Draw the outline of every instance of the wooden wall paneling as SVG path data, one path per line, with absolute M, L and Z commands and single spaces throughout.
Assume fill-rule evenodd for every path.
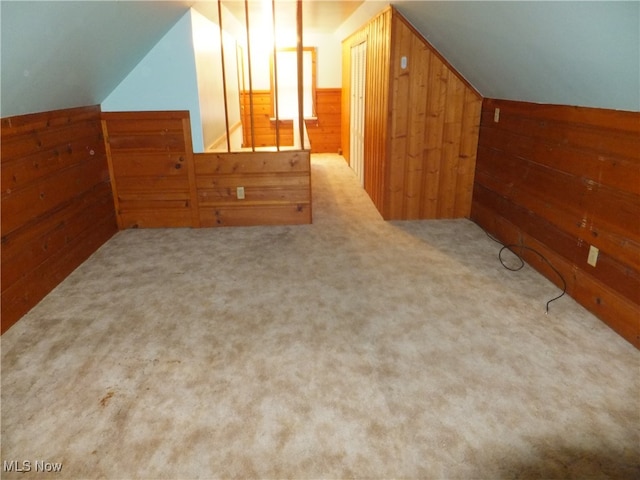
M 195 165 L 197 189 L 201 225 L 206 227 L 287 224 L 302 224 L 311 223 L 311 204 L 310 155 L 308 151 L 281 151 L 279 152 L 243 152 L 195 154 Z M 240 200 L 237 195 L 237 187 L 243 187 L 245 198 Z
M 559 227 L 547 219 L 537 215 L 523 206 L 515 204 L 479 184 L 475 192 L 477 200 L 488 210 L 500 210 L 502 218 L 514 225 L 522 225 L 521 230 L 524 234 L 536 239 L 544 244 L 553 245 L 555 252 L 575 265 L 588 270 L 593 277 L 604 284 L 618 285 L 618 292 L 633 302 L 640 303 L 640 274 L 637 267 L 630 269 L 628 264 L 624 258 L 617 258 L 611 255 L 609 250 L 602 250 L 599 256 L 597 268 L 593 269 L 587 263 L 589 244 L 580 240 L 576 241 L 575 235 L 571 232 Z
M 316 120 L 305 120 L 307 131 L 311 144 L 312 153 L 338 152 L 341 147 L 341 104 L 342 90 L 335 88 L 318 89 L 316 91 Z M 266 90 L 253 91 L 254 104 L 253 108 L 254 116 L 253 120 L 254 128 L 255 147 L 270 147 L 276 145 L 276 122 L 272 118 L 274 110 L 273 99 L 270 91 Z M 243 146 L 249 148 L 251 144 L 249 97 L 249 92 L 242 92 L 243 112 Z M 280 146 L 285 147 L 294 145 L 293 122 L 289 120 L 279 120 Z
M 484 100 L 473 198 L 472 219 L 503 240 L 533 244 L 556 262 L 556 266 L 568 280 L 570 295 L 603 320 L 633 344 L 640 347 L 640 199 L 638 188 L 640 181 L 640 114 L 576 107 L 543 105 L 493 100 Z M 600 255 L 596 267 L 587 264 L 590 244 L 600 249 Z M 494 121 L 495 108 L 500 108 L 499 121 Z M 553 273 L 540 270 L 552 280 Z
M 118 212 L 120 212 L 120 203 L 115 178 L 116 165 L 118 165 L 118 157 L 114 158 L 108 140 L 108 130 L 106 121 L 103 116 L 101 119 L 101 127 L 103 134 L 109 174 L 111 191 L 116 215 L 115 216 L 118 229 L 121 230 L 126 228 L 122 218 Z M 138 165 L 142 162 L 142 166 L 137 172 L 132 168 L 130 171 L 135 175 L 137 173 L 138 176 L 144 175 L 144 171 L 145 163 L 144 159 L 131 162 L 131 165 Z M 120 166 L 125 172 L 130 163 L 123 157 L 125 161 L 121 162 Z
M 9 328 L 117 231 L 105 149 L 101 130 L 99 105 L 33 114 L 2 119 L 1 140 L 2 196 L 2 332 Z
M 480 146 L 477 175 L 479 184 L 524 207 L 528 210 L 558 225 L 582 242 L 591 243 L 596 237 L 600 249 L 619 251 L 620 257 L 635 268 L 640 268 L 640 249 L 637 242 L 630 240 L 625 232 L 630 231 L 637 238 L 639 208 L 636 195 L 629 192 L 622 192 L 601 185 L 596 187 L 582 178 L 528 161 L 523 158 Z M 625 209 L 618 206 L 626 205 Z
M 195 191 L 195 182 L 189 113 L 185 111 L 163 112 L 103 112 L 103 125 L 120 228 L 139 227 L 197 227 L 199 220 Z
M 341 103 L 342 89 L 338 88 L 318 88 L 316 91 L 316 121 L 306 121 L 306 125 L 311 147 L 311 153 L 339 153 L 341 150 Z
M 429 91 L 427 102 L 427 117 L 424 130 L 426 148 L 425 167 L 425 176 L 423 186 L 423 193 L 422 218 L 437 218 L 439 206 L 440 186 L 440 180 L 442 164 L 444 131 L 444 113 L 446 109 L 446 103 L 448 72 L 444 64 L 440 62 L 437 56 L 430 54 L 429 59 L 430 64 L 428 81 Z
M 115 220 L 111 217 L 106 220 L 102 218 L 95 219 L 90 230 L 86 230 L 76 237 L 66 239 L 65 247 L 60 251 L 49 256 L 34 269 L 26 272 L 13 284 L 6 285 L 2 293 L 2 329 L 3 333 L 32 308 L 87 259 L 115 233 L 116 229 Z
M 444 114 L 443 146 L 439 181 L 440 185 L 439 193 L 438 218 L 452 218 L 454 212 L 459 162 L 460 138 L 465 96 L 464 85 L 456 76 L 448 72 L 446 108 Z
M 250 99 L 253 98 L 253 122 L 255 147 L 276 146 L 276 124 L 274 120 L 271 120 L 274 109 L 272 102 L 271 92 L 268 90 L 254 90 L 252 94 L 249 92 L 241 92 L 242 109 L 243 139 L 243 147 L 248 148 L 252 147 L 251 120 L 251 116 Z M 279 126 L 280 146 L 293 146 L 294 142 L 293 127 L 293 122 L 290 120 L 279 120 Z
M 104 162 L 104 155 L 96 157 L 92 155 L 82 163 L 60 171 L 31 183 L 22 188 L 13 190 L 3 195 L 2 204 L 3 209 L 1 223 L 3 232 L 11 232 L 22 225 L 50 212 L 88 191 L 95 185 L 108 180 Z
M 520 231 L 519 227 L 493 211 L 476 202 L 474 193 L 474 203 L 472 209 L 472 219 L 506 243 L 523 244 L 535 249 L 542 255 L 562 274 L 567 286 L 567 293 L 588 310 L 602 320 L 623 337 L 640 349 L 639 343 L 635 340 L 638 335 L 638 303 L 630 300 L 590 275 L 587 270 L 580 269 L 564 256 L 557 253 L 555 248 L 550 248 L 546 242 L 541 242 L 535 237 Z M 530 252 L 524 251 L 522 255 L 526 262 L 545 276 L 559 288 L 563 287 L 557 276 L 537 255 Z M 541 310 L 549 299 L 540 299 Z M 549 312 L 553 314 L 553 305 Z
M 391 128 L 391 135 L 388 172 L 390 180 L 384 218 L 391 219 L 450 218 L 469 216 L 470 211 L 480 114 L 481 97 L 433 48 L 399 13 L 393 10 L 392 50 L 392 92 L 391 122 L 395 127 L 407 124 L 406 129 Z M 403 69 L 399 63 L 406 58 L 407 68 Z
M 308 204 L 301 203 L 296 205 L 255 205 L 250 208 L 240 208 L 232 206 L 202 207 L 202 227 L 223 227 L 270 225 L 298 225 L 311 223 L 311 206 Z
M 2 251 L 3 258 L 1 275 L 3 288 L 12 285 L 27 272 L 34 270 L 52 255 L 65 249 L 70 239 L 74 239 L 90 230 L 96 219 L 110 219 L 113 223 L 114 211 L 108 184 L 101 183 L 93 188 L 79 201 L 66 204 L 64 208 L 56 210 L 41 220 L 26 228 L 21 228 L 2 237 Z
M 367 27 L 367 61 L 365 95 L 366 101 L 365 113 L 364 178 L 365 189 L 378 209 L 382 211 L 384 207 L 385 193 L 388 177 L 387 167 L 389 115 L 389 97 L 391 72 L 390 67 L 391 19 L 392 9 L 388 8 L 371 21 Z
M 411 68 L 413 79 L 410 85 L 410 101 L 409 105 L 410 117 L 406 157 L 407 157 L 407 177 L 404 189 L 405 193 L 404 206 L 401 214 L 403 219 L 419 219 L 423 200 L 423 193 L 422 189 L 425 163 L 424 158 L 425 150 L 424 131 L 426 123 L 426 114 L 428 93 L 429 53 L 425 44 L 416 35 L 410 35 L 411 45 L 410 55 L 412 63 Z
M 453 217 L 458 218 L 470 218 L 477 154 L 479 130 L 480 126 L 479 122 L 482 112 L 482 99 L 470 89 L 465 89 L 464 107 L 461 126 L 461 135 L 459 151 L 459 159 L 457 184 L 455 202 L 454 206 Z
M 407 219 L 468 217 L 470 213 L 482 98 L 402 16 L 394 8 L 389 8 L 343 42 L 343 54 L 342 139 L 343 152 L 348 144 L 349 110 L 349 96 L 344 90 L 349 78 L 345 72 L 350 70 L 350 47 L 363 39 L 367 40 L 366 110 L 365 117 L 365 189 L 385 219 Z M 407 66 L 402 69 L 403 58 Z
M 200 227 L 200 218 L 198 208 L 197 189 L 196 185 L 195 166 L 194 155 L 192 145 L 192 140 L 190 118 L 182 118 L 183 133 L 184 131 L 183 139 L 184 151 L 186 159 L 187 172 L 189 188 L 189 201 L 191 216 L 191 227 Z
M 414 120 L 413 116 L 411 96 L 413 90 L 410 80 L 410 73 L 414 67 L 414 62 L 407 62 L 407 67 L 402 69 L 400 60 L 402 55 L 409 58 L 406 54 L 412 50 L 411 33 L 408 29 L 394 30 L 391 64 L 392 73 L 394 80 L 392 86 L 392 100 L 390 144 L 391 143 L 388 175 L 388 188 L 383 208 L 385 217 L 394 218 L 401 218 L 405 202 L 408 155 L 408 148 L 410 124 Z

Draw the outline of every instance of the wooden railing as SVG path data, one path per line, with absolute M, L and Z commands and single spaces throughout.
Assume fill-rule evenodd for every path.
M 256 129 L 265 127 L 256 125 L 256 110 L 264 106 L 256 103 L 256 95 L 263 95 L 262 91 L 254 91 L 253 83 L 251 45 L 251 30 L 249 0 L 244 0 L 244 9 L 246 36 L 246 59 L 247 83 L 240 93 L 240 101 L 243 107 L 241 113 L 244 143 L 245 147 L 255 152 L 260 146 L 256 139 Z M 280 131 L 281 123 L 278 108 L 278 102 L 274 101 L 273 117 L 270 121 L 274 127 L 274 132 L 272 145 L 277 150 L 310 150 L 310 146 L 305 128 L 304 121 L 294 121 L 293 133 L 294 137 L 293 146 L 289 145 L 289 125 L 286 135 L 282 136 Z M 296 32 L 297 82 L 298 86 L 297 105 L 297 118 L 302 120 L 304 111 L 303 98 L 303 49 L 302 0 L 296 0 Z M 225 132 L 226 148 L 227 152 L 235 151 L 230 142 L 231 134 L 231 127 L 229 121 L 229 105 L 227 99 L 227 87 L 225 65 L 225 50 L 222 35 L 224 25 L 221 4 L 221 0 L 218 0 L 218 23 L 220 30 L 220 50 L 222 77 L 225 118 Z M 276 45 L 276 14 L 275 1 L 271 0 L 271 5 L 273 56 L 273 62 L 272 66 L 275 74 L 271 77 L 273 91 L 276 99 L 278 94 L 278 83 Z M 225 146 L 218 143 L 216 150 L 220 151 Z M 245 65 L 240 68 L 243 78 Z M 272 93 L 267 91 L 270 98 Z M 266 129 L 271 130 L 270 125 Z

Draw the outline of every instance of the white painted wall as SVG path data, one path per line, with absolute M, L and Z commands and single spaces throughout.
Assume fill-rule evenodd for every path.
M 416 2 L 405 0 L 395 0 L 394 4 L 463 76 L 485 97 L 521 101 L 640 111 L 640 1 L 526 1 Z
M 222 55 L 220 45 L 220 31 L 219 26 L 197 11 L 192 9 L 193 42 L 195 57 L 202 129 L 205 149 L 208 149 L 222 137 L 226 137 L 226 125 L 224 95 L 225 97 L 225 86 L 223 82 Z M 236 53 L 237 43 L 231 35 L 223 31 L 225 74 L 229 129 L 241 121 L 240 99 Z
M 192 136 L 194 152 L 204 152 L 204 146 L 198 89 L 198 83 L 192 33 L 192 14 L 189 10 L 163 37 L 101 104 L 102 111 L 148 111 L 171 110 L 190 110 Z
M 188 9 L 184 2 L 170 1 L 129 1 L 125 2 L 105 1 L 10 1 L 0 0 L 0 44 L 1 104 L 0 113 L 2 117 L 82 106 L 100 104 Z
M 304 46 L 317 47 L 317 88 L 341 88 L 342 80 L 342 55 L 341 40 L 333 34 L 329 34 L 307 33 L 303 32 L 303 42 Z
M 303 32 L 303 47 L 316 47 L 317 61 L 317 88 L 340 88 L 342 80 L 341 75 L 341 39 L 332 33 Z M 252 81 L 254 90 L 270 90 L 270 59 L 273 53 L 273 36 L 271 24 L 263 25 L 255 22 L 250 24 L 251 30 L 250 38 L 251 42 Z M 296 48 L 296 32 L 295 25 L 276 25 L 276 44 L 278 48 Z M 248 90 L 248 72 L 245 71 L 246 81 Z M 295 12 L 295 3 L 291 2 L 291 7 Z M 246 37 L 240 41 L 246 45 Z
M 564 2 L 512 1 L 426 1 L 392 0 L 414 25 L 485 97 L 640 111 L 640 1 L 568 1 Z M 151 57 L 159 58 L 157 42 L 193 5 L 202 12 L 214 11 L 208 18 L 217 18 L 217 3 L 212 1 L 0 1 L 1 117 L 100 103 L 129 111 L 130 106 L 121 101 L 125 89 L 143 76 L 142 64 L 131 72 L 146 54 L 145 68 L 151 68 Z M 387 5 L 389 1 L 367 0 L 344 24 L 335 29 L 336 42 L 310 39 L 305 32 L 305 45 L 318 45 L 319 83 L 321 87 L 339 86 L 338 44 Z M 178 105 L 189 108 L 196 103 L 197 92 L 194 53 L 186 40 L 189 36 L 182 23 L 182 36 L 173 31 L 179 42 L 172 50 L 184 52 L 191 59 L 190 70 L 177 79 L 177 65 L 183 65 L 187 59 L 164 55 L 174 63 L 157 75 L 147 73 L 152 81 L 137 94 L 127 97 L 138 104 L 153 94 L 160 98 L 150 106 L 156 110 L 164 100 L 158 91 L 165 87 L 173 100 L 177 100 L 169 81 L 184 84 L 191 82 L 190 90 Z M 223 25 L 241 42 L 245 42 L 244 28 L 223 5 Z
M 219 27 L 198 12 L 192 10 L 193 43 L 195 59 L 203 141 L 205 149 L 214 143 L 216 139 L 225 134 L 226 128 L 224 105 L 224 94 L 221 61 Z

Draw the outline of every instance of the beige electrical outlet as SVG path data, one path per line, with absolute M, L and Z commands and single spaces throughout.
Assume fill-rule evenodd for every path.
M 588 257 L 587 261 L 590 266 L 596 267 L 597 262 L 599 253 L 599 249 L 598 248 L 594 246 L 590 246 Z

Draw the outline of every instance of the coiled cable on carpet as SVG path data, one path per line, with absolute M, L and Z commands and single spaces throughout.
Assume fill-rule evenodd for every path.
M 502 246 L 498 253 L 498 258 L 503 267 L 508 270 L 513 272 L 521 270 L 525 266 L 525 262 L 522 256 L 522 252 L 525 250 L 529 251 L 537 255 L 543 262 L 547 264 L 550 268 L 559 278 L 562 284 L 562 292 L 557 296 L 547 301 L 546 306 L 545 314 L 548 314 L 550 304 L 564 296 L 566 292 L 567 286 L 565 279 L 562 275 L 551 263 L 545 256 L 535 249 L 522 244 L 505 244 L 490 234 L 485 230 L 486 235 L 492 240 Z M 517 267 L 512 267 L 506 264 L 502 256 L 505 250 L 509 251 L 517 258 L 520 263 Z M 520 254 L 516 253 L 513 248 L 520 248 Z

